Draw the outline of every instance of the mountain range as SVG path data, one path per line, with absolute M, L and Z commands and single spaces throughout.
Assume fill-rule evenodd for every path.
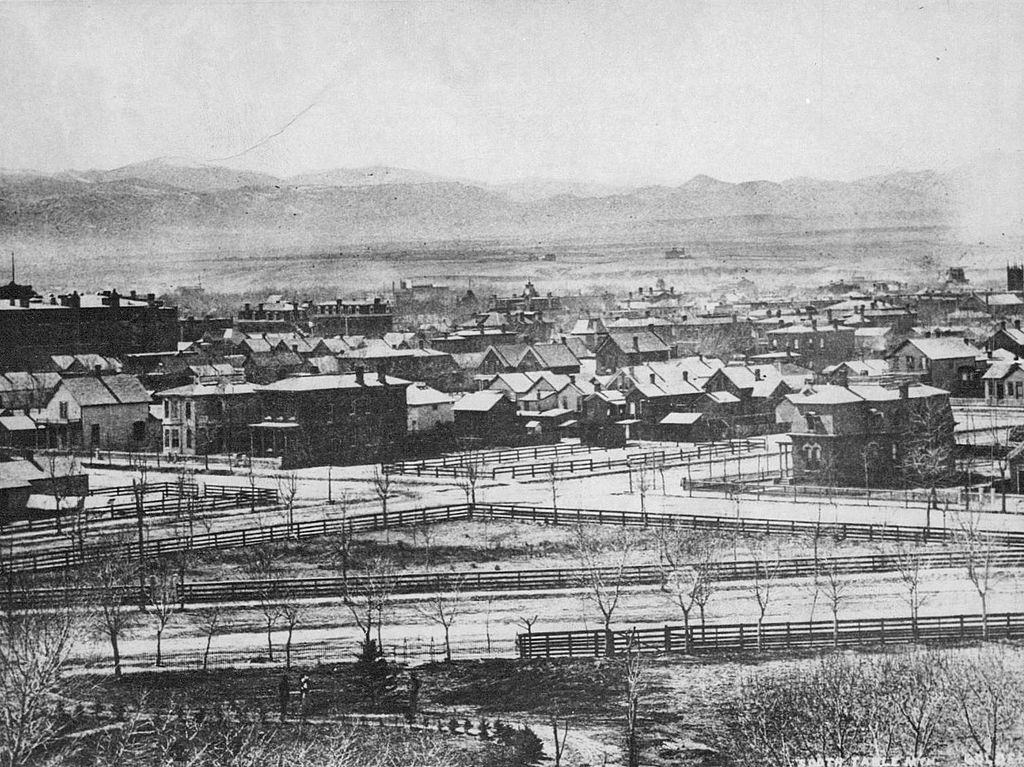
M 399 241 L 484 237 L 534 238 L 555 236 L 606 235 L 641 232 L 667 234 L 694 230 L 770 229 L 780 231 L 819 227 L 834 228 L 903 225 L 955 225 L 965 207 L 976 208 L 986 196 L 1006 199 L 1006 162 L 987 162 L 946 172 L 900 172 L 845 182 L 807 178 L 732 183 L 701 175 L 677 186 L 657 185 L 630 187 L 534 178 L 500 184 L 476 182 L 387 166 L 336 169 L 287 177 L 163 157 L 114 169 L 47 173 L 0 170 L 0 232 L 36 236 L 159 236 L 164 233 L 223 234 L 280 240 L 299 232 L 332 241 L 395 240 Z M 1019 183 L 1020 176 L 1009 173 L 1010 184 Z M 1020 216 L 1019 205 L 1009 214 Z

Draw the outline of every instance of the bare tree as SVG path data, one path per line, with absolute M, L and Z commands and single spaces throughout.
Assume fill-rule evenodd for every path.
M 285 646 L 286 669 L 291 669 L 291 653 L 294 631 L 303 619 L 305 612 L 305 607 L 291 588 L 283 587 L 281 593 L 280 614 L 287 632 Z
M 26 767 L 44 762 L 39 757 L 43 749 L 49 749 L 68 731 L 69 723 L 55 710 L 59 694 L 69 694 L 67 672 L 73 649 L 85 638 L 84 614 L 78 604 L 78 579 L 61 579 L 58 593 L 64 595 L 63 601 L 44 610 L 34 609 L 28 582 L 16 573 L 5 573 L 4 590 L 11 604 L 0 612 L 0 753 L 0 763 L 6 767 Z
M 679 608 L 683 616 L 685 635 L 685 652 L 690 654 L 692 647 L 691 613 L 701 602 L 705 604 L 710 595 L 713 567 L 713 549 L 705 539 L 696 539 L 685 531 L 677 528 L 662 528 L 659 532 L 659 554 L 661 566 L 661 588 Z M 702 622 L 703 626 L 703 606 L 701 606 Z
M 149 488 L 147 484 L 148 467 L 143 457 L 138 457 L 135 461 L 136 476 L 132 480 L 132 489 L 136 518 L 137 546 L 137 557 L 140 563 L 144 556 L 145 540 L 145 516 L 146 508 L 145 499 Z M 144 568 L 138 567 L 139 585 L 139 610 L 145 610 L 144 596 L 145 592 L 145 575 Z M 132 460 L 131 453 L 128 460 Z
M 655 488 L 656 484 L 652 469 L 648 467 L 646 463 L 641 463 L 637 470 L 636 491 L 639 497 L 640 503 L 640 509 L 644 525 L 646 525 L 648 520 L 647 516 L 646 499 L 648 492 Z
M 285 505 L 289 536 L 294 536 L 294 506 L 298 490 L 298 475 L 293 471 L 278 475 L 277 480 L 277 484 L 278 496 L 281 502 Z
M 256 546 L 247 550 L 246 570 L 256 583 L 257 597 L 260 611 L 262 615 L 267 638 L 268 660 L 273 663 L 273 631 L 282 615 L 280 585 L 272 546 Z
M 120 641 L 131 622 L 128 606 L 136 595 L 132 593 L 134 589 L 130 582 L 140 568 L 138 561 L 127 558 L 106 557 L 99 561 L 96 566 L 94 579 L 99 591 L 99 608 L 97 616 L 97 627 L 110 643 L 115 676 L 120 678 L 122 671 Z M 144 600 L 144 596 L 138 598 Z
M 832 615 L 833 629 L 833 647 L 838 647 L 839 633 L 839 614 L 843 605 L 849 598 L 850 581 L 841 574 L 834 563 L 831 563 L 825 568 L 820 586 L 825 600 Z
M 751 586 L 759 611 L 757 623 L 757 648 L 760 653 L 764 648 L 763 624 L 770 601 L 774 583 L 779 573 L 781 566 L 781 558 L 777 549 L 770 553 L 766 547 L 747 546 L 754 564 L 754 573 Z
M 213 604 L 203 609 L 198 615 L 197 624 L 206 639 L 205 643 L 202 661 L 202 668 L 203 672 L 207 672 L 209 655 L 213 638 L 219 629 L 221 625 L 223 617 L 223 608 L 218 604 Z
M 1001 763 L 1011 744 L 1014 731 L 1024 716 L 1024 675 L 1021 670 L 1021 655 L 1004 647 L 988 647 L 967 653 L 950 661 L 946 666 L 946 674 L 950 697 L 955 702 L 958 715 L 955 721 L 955 727 L 962 740 L 969 744 L 983 762 L 993 767 Z
M 344 493 L 338 503 L 340 510 L 340 521 L 339 532 L 331 541 L 330 547 L 333 559 L 341 573 L 343 581 L 347 579 L 351 561 L 352 536 L 348 514 L 348 495 Z
M 456 484 L 463 490 L 467 503 L 471 506 L 471 513 L 475 508 L 477 502 L 476 491 L 481 475 L 480 462 L 477 453 L 471 453 L 466 456 L 466 460 L 456 468 Z
M 378 623 L 383 620 L 384 606 L 389 602 L 395 586 L 396 576 L 394 565 L 389 559 L 379 557 L 370 561 L 364 571 L 358 578 L 348 576 L 343 585 L 343 601 L 364 636 L 363 651 L 366 657 L 374 657 L 383 649 L 378 646 L 381 629 Z M 374 626 L 377 625 L 378 642 L 373 641 Z
M 996 581 L 996 576 L 994 567 L 996 548 L 995 540 L 981 528 L 978 514 L 970 513 L 958 513 L 956 517 L 957 525 L 956 540 L 962 545 L 965 555 L 965 574 L 979 596 L 982 614 L 983 636 L 987 639 L 989 634 L 988 627 L 988 596 Z
M 933 651 L 914 651 L 883 656 L 875 663 L 877 675 L 876 683 L 881 687 L 882 695 L 875 697 L 882 717 L 893 720 L 895 737 L 900 739 L 896 745 L 900 753 L 919 759 L 932 757 L 941 738 L 945 736 L 950 712 L 954 704 L 945 681 L 947 658 L 945 654 Z
M 928 491 L 928 500 L 926 510 L 926 536 L 930 535 L 932 509 L 938 510 L 936 487 L 953 475 L 955 467 L 953 457 L 954 443 L 953 432 L 955 423 L 947 399 L 943 405 L 931 398 L 913 401 L 913 406 L 909 409 L 905 426 L 905 447 L 901 461 L 901 468 L 906 481 L 910 484 L 923 485 Z
M 634 632 L 630 637 L 627 646 L 622 668 L 626 698 L 625 746 L 628 767 L 640 767 L 641 742 L 639 728 L 639 715 L 640 697 L 645 685 L 645 671 L 639 646 Z
M 901 543 L 896 545 L 891 553 L 894 559 L 898 578 L 904 589 L 901 597 L 910 610 L 911 617 L 912 633 L 914 639 L 918 639 L 920 609 L 932 595 L 922 591 L 922 582 L 924 575 L 921 556 L 909 546 Z
M 622 593 L 624 582 L 623 573 L 630 559 L 635 539 L 634 534 L 625 528 L 618 528 L 607 543 L 591 533 L 582 525 L 576 525 L 575 545 L 577 558 L 582 570 L 580 586 L 584 591 L 584 598 L 593 603 L 600 613 L 602 618 L 606 655 L 615 654 L 615 642 L 611 624 Z M 610 555 L 611 565 L 602 568 L 602 555 L 606 552 Z
M 565 750 L 566 741 L 570 727 L 570 722 L 568 717 L 559 718 L 556 714 L 552 713 L 549 720 L 552 728 L 554 751 L 554 767 L 560 767 Z
M 445 658 L 446 662 L 451 663 L 452 657 L 450 635 L 450 629 L 459 616 L 465 601 L 462 592 L 462 577 L 453 580 L 451 587 L 444 590 L 439 589 L 426 600 L 417 604 L 417 612 L 431 622 L 442 627 L 444 632 Z
M 176 589 L 176 578 L 171 561 L 164 559 L 156 561 L 155 566 L 150 569 L 148 579 L 147 598 L 148 606 L 147 610 L 155 624 L 156 666 L 162 666 L 162 637 L 167 625 L 173 617 L 178 607 L 178 595 Z
M 59 535 L 63 533 L 62 507 L 65 500 L 73 495 L 69 482 L 71 477 L 77 472 L 77 461 L 72 450 L 51 450 L 46 453 L 43 465 L 50 497 L 54 498 L 54 509 L 56 530 Z
M 375 465 L 373 469 L 372 484 L 374 492 L 381 505 L 382 513 L 382 524 L 385 531 L 386 540 L 389 540 L 388 519 L 388 500 L 392 494 L 393 477 L 384 465 Z

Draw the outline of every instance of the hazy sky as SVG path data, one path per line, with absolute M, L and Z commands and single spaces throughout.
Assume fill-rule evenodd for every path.
M 1024 149 L 1024 2 L 793 0 L 728 0 L 606 3 L 568 2 L 339 3 L 291 2 L 150 3 L 134 2 L 0 4 L 0 167 L 47 169 L 113 167 L 162 155 L 216 163 L 263 142 L 229 164 L 286 174 L 333 167 L 387 164 L 488 181 L 533 176 L 624 182 L 680 182 L 699 172 L 733 180 L 808 175 L 847 178 L 904 168 L 947 167 L 986 153 Z

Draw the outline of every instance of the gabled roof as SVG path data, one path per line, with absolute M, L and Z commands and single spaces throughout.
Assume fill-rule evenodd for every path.
M 502 392 L 491 390 L 481 390 L 467 395 L 454 403 L 453 410 L 459 412 L 489 412 L 505 398 Z
M 550 368 L 579 366 L 579 360 L 576 356 L 566 345 L 559 343 L 545 343 L 541 344 L 536 344 L 531 347 L 534 352 L 542 363 L 543 367 Z
M 650 353 L 669 352 L 670 348 L 654 332 L 644 329 L 639 329 L 624 331 L 609 329 L 607 339 L 625 353 Z M 637 342 L 634 347 L 634 338 Z
M 1004 328 L 998 328 L 994 331 L 993 336 L 999 333 L 1003 334 L 1010 338 L 1011 341 L 1020 345 L 1024 345 L 1024 330 L 1013 327 L 1008 327 Z
M 1024 369 L 1018 361 L 997 361 L 992 363 L 982 377 L 985 380 L 1002 380 L 1016 370 Z
M 901 350 L 909 345 L 915 347 L 926 357 L 933 360 L 946 359 L 955 359 L 976 356 L 983 353 L 980 349 L 961 338 L 939 337 L 941 338 L 909 338 L 899 345 L 893 355 L 894 357 Z
M 441 404 L 452 404 L 453 398 L 449 395 L 439 391 L 422 382 L 418 382 L 406 388 L 406 399 L 407 405 L 413 407 Z
M 119 374 L 111 376 L 87 376 L 62 379 L 61 387 L 67 390 L 78 404 L 83 407 L 149 403 L 151 397 L 135 376 Z

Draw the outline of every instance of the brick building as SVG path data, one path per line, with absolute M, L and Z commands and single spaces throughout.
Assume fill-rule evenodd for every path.
M 287 378 L 259 388 L 264 420 L 251 424 L 252 455 L 281 456 L 285 466 L 302 466 L 325 462 L 366 463 L 392 460 L 407 434 L 406 388 L 410 382 L 380 373 L 369 375 L 358 369 L 355 373 L 328 375 L 310 375 Z
M 66 295 L 43 298 L 0 301 L 0 370 L 39 368 L 56 355 L 98 354 L 108 356 L 147 352 L 174 350 L 179 337 L 177 308 L 162 305 L 152 294 L 140 297 L 133 292 L 125 297 L 113 290 L 94 295 L 73 293 Z
M 898 389 L 872 385 L 857 386 L 815 385 L 786 396 L 777 409 L 777 420 L 788 424 L 792 443 L 793 482 L 829 486 L 860 486 L 883 487 L 928 485 L 916 455 L 929 458 L 932 481 L 948 480 L 953 474 L 954 424 L 948 392 L 928 385 L 903 383 Z

